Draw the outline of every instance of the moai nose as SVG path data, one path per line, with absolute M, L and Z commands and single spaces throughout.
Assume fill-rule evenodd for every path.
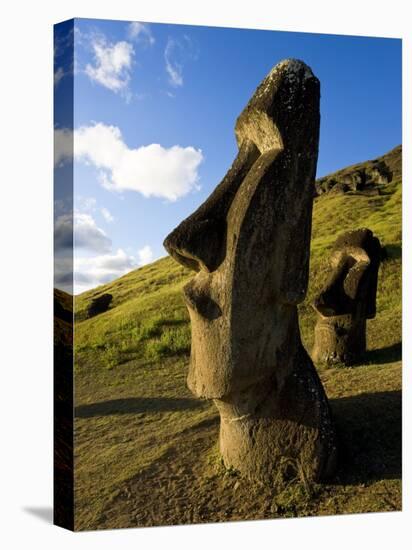
M 206 201 L 191 215 L 187 218 L 171 233 L 167 236 L 163 244 L 167 251 L 176 261 L 192 270 L 211 272 L 215 271 L 224 260 L 226 248 L 226 216 L 235 195 L 245 177 L 260 154 L 258 149 L 252 141 L 246 139 L 240 147 L 239 152 L 232 166 L 222 181 Z

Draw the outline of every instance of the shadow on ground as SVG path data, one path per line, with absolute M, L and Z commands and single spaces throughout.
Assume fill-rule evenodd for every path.
M 34 516 L 47 523 L 52 524 L 53 522 L 53 508 L 51 507 L 37 507 L 33 506 L 31 507 L 24 507 L 23 510 L 27 513 Z
M 371 350 L 367 351 L 364 357 L 363 362 L 367 363 L 380 364 L 384 364 L 393 362 L 400 361 L 402 357 L 402 346 L 401 341 L 397 343 L 380 349 Z
M 160 412 L 168 412 L 190 410 L 203 407 L 204 403 L 198 400 L 187 398 L 168 398 L 164 397 L 158 398 L 152 398 L 137 397 L 133 398 L 127 398 L 104 401 L 90 404 L 80 405 L 75 408 L 75 416 L 81 418 L 87 418 L 98 416 L 145 413 Z
M 330 400 L 338 431 L 340 463 L 336 480 L 338 484 L 357 484 L 379 479 L 401 479 L 402 441 L 402 402 L 401 391 L 387 391 L 375 393 L 363 393 L 359 395 Z

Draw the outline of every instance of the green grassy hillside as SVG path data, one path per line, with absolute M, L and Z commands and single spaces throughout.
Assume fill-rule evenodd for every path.
M 368 322 L 368 351 L 363 364 L 355 367 L 318 368 L 336 418 L 340 440 L 340 461 L 338 474 L 331 484 L 303 487 L 297 479 L 280 492 L 247 481 L 222 466 L 217 448 L 218 416 L 212 403 L 192 398 L 185 384 L 190 348 L 190 328 L 181 288 L 194 275 L 166 257 L 75 298 L 75 401 L 76 529 L 88 529 L 329 514 L 401 509 L 401 177 L 398 171 L 391 182 L 382 188 L 379 195 L 356 193 L 325 193 L 315 199 L 311 251 L 311 275 L 307 298 L 300 308 L 300 322 L 303 341 L 309 352 L 312 346 L 315 315 L 309 304 L 325 280 L 330 247 L 339 233 L 349 229 L 368 227 L 378 236 L 385 248 L 386 258 L 380 268 L 376 318 Z M 109 311 L 87 320 L 86 312 L 91 299 L 107 291 L 114 296 Z

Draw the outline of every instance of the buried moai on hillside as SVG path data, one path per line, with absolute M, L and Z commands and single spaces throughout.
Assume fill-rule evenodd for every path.
M 274 67 L 261 84 L 237 120 L 235 130 L 239 151 L 234 163 L 222 181 L 204 203 L 166 238 L 164 245 L 174 259 L 198 273 L 185 287 L 184 294 L 191 320 L 192 342 L 188 386 L 196 396 L 214 400 L 220 414 L 220 450 L 226 466 L 235 468 L 250 478 L 273 483 L 283 478 L 299 475 L 306 480 L 321 480 L 333 473 L 336 456 L 335 433 L 326 395 L 312 363 L 301 342 L 298 321 L 297 305 L 303 301 L 307 290 L 313 192 L 318 150 L 320 85 L 308 66 L 297 60 L 285 60 Z
M 317 313 L 317 321 L 315 329 L 315 341 L 312 356 L 315 361 L 329 364 L 340 363 L 348 365 L 353 364 L 361 360 L 366 350 L 366 321 L 376 316 L 376 298 L 378 274 L 381 256 L 381 249 L 380 242 L 369 229 L 363 228 L 347 232 L 338 237 L 333 246 L 330 264 L 332 269 L 328 279 L 323 289 L 315 300 L 313 306 Z

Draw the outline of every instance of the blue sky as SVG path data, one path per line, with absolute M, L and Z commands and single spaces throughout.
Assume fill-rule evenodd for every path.
M 56 163 L 56 181 L 69 179 L 67 140 L 74 129 L 74 176 L 75 286 L 76 293 L 109 281 L 138 266 L 165 255 L 162 240 L 177 224 L 201 204 L 223 177 L 237 154 L 233 124 L 259 83 L 274 65 L 284 58 L 295 57 L 305 61 L 321 81 L 321 126 L 318 169 L 318 177 L 350 164 L 379 156 L 401 142 L 401 40 L 192 26 L 77 19 L 74 24 L 74 60 L 70 61 L 60 52 L 55 53 L 55 101 L 64 100 L 74 73 L 74 112 L 73 129 L 63 115 L 55 118 L 59 151 Z M 56 209 L 56 222 L 63 228 L 68 208 Z

